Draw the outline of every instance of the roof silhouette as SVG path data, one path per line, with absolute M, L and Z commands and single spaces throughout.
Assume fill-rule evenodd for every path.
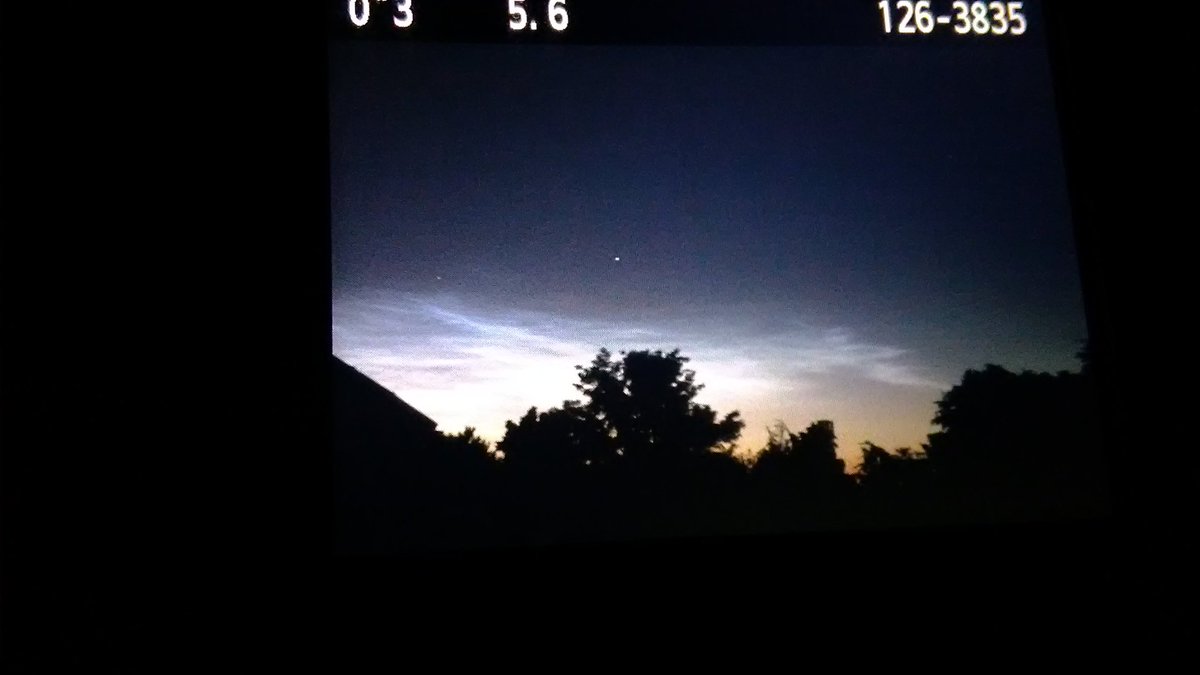
M 376 408 L 390 409 L 394 408 L 395 413 L 413 425 L 427 427 L 432 431 L 437 427 L 437 423 L 397 396 L 385 387 L 346 363 L 336 356 L 331 354 L 333 370 L 333 382 L 334 390 L 340 396 L 344 396 L 347 401 L 367 403 Z

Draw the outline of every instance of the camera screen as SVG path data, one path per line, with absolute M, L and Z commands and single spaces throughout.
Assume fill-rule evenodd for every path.
M 338 551 L 380 553 L 950 524 L 1059 521 L 1101 514 L 1106 502 L 1085 312 L 1046 35 L 1038 2 L 755 1 L 729 2 L 340 0 L 330 4 L 328 52 L 336 538 Z

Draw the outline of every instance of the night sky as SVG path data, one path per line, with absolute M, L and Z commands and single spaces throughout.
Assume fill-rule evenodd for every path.
M 408 44 L 364 42 L 331 45 L 333 351 L 453 432 L 471 424 L 493 442 L 530 406 L 549 407 L 576 396 L 574 365 L 588 363 L 598 348 L 680 348 L 706 388 L 699 399 L 723 413 L 738 408 L 747 422 L 741 448 L 761 448 L 767 426 L 780 419 L 797 431 L 818 418 L 835 421 L 842 456 L 855 461 L 859 442 L 920 447 L 939 397 L 966 369 L 994 362 L 1012 369 L 1070 370 L 1086 333 L 1047 61 L 1040 50 L 1016 46 L 874 47 L 644 47 Z

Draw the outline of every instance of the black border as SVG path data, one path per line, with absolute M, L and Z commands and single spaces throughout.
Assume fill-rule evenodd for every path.
M 751 616 L 770 623 L 778 610 L 867 612 L 898 607 L 984 619 L 1012 610 L 1070 621 L 1165 623 L 1189 587 L 1177 573 L 1189 569 L 1190 444 L 1187 351 L 1192 259 L 1184 207 L 1195 188 L 1166 159 L 1191 161 L 1181 141 L 1190 120 L 1177 106 L 1189 47 L 1152 13 L 1114 15 L 1114 5 L 1049 0 L 1045 6 L 1090 323 L 1106 364 L 1107 450 L 1113 464 L 1114 515 L 1094 523 L 804 535 L 746 541 L 708 540 L 516 551 L 399 561 L 333 560 L 328 433 L 329 276 L 328 135 L 324 9 L 317 3 L 274 7 L 251 20 L 241 7 L 49 8 L 40 3 L 0 4 L 0 171 L 0 277 L 0 449 L 3 660 L 17 673 L 51 664 L 130 666 L 219 659 L 225 650 L 270 650 L 270 658 L 311 662 L 309 645 L 351 633 L 358 642 L 397 640 L 379 618 L 429 617 L 423 630 L 487 633 L 521 615 L 559 626 L 609 610 L 665 624 L 681 618 L 723 627 Z M 1189 25 L 1176 7 L 1171 25 Z

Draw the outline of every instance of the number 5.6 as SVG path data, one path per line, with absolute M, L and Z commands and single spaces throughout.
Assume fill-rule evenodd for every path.
M 515 31 L 525 30 L 527 27 L 533 30 L 537 29 L 536 21 L 531 22 L 525 7 L 525 0 L 508 0 L 509 16 L 509 29 Z M 547 7 L 547 18 L 552 29 L 556 31 L 562 31 L 566 29 L 569 23 L 569 18 L 566 5 L 566 0 L 549 0 Z

